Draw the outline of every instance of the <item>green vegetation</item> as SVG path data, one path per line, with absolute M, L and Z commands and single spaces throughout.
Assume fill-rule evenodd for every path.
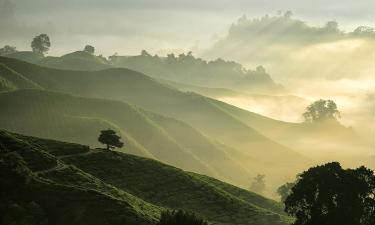
M 256 91 L 257 90 L 269 90 L 278 91 L 282 90 L 282 86 L 275 84 L 262 66 L 257 67 L 256 70 L 248 70 L 238 63 L 231 61 L 226 61 L 221 59 L 217 59 L 213 61 L 206 61 L 200 58 L 194 57 L 191 52 L 185 54 L 181 54 L 177 56 L 170 54 L 166 57 L 153 56 L 143 50 L 141 54 L 137 56 L 119 56 L 115 55 L 110 57 L 111 64 L 117 67 L 122 67 L 132 69 L 159 78 L 190 84 L 219 87 L 238 88 Z
M 35 37 L 34 38 L 31 43 L 31 47 L 33 52 L 40 55 L 43 55 L 48 52 L 49 49 L 51 45 L 49 36 L 46 34 L 41 34 Z
M 375 176 L 373 171 L 363 166 L 356 169 L 343 169 L 340 164 L 336 162 L 332 162 L 324 165 L 311 168 L 299 175 L 295 185 L 292 188 L 291 194 L 285 199 L 285 211 L 296 218 L 294 225 L 329 224 L 373 225 L 375 221 Z
M 51 57 L 53 56 L 46 57 L 37 62 L 37 64 L 48 67 L 61 69 L 72 70 L 90 71 L 97 70 L 106 69 L 111 67 L 105 58 L 100 56 L 97 56 L 89 51 L 85 50 L 83 51 L 78 51 L 64 55 L 60 57 Z
M 0 126 L 7 129 L 25 134 L 68 141 L 74 141 L 78 143 L 99 147 L 96 137 L 99 131 L 110 128 L 117 131 L 126 144 L 126 152 L 134 154 L 158 159 L 185 169 L 210 175 L 237 183 L 243 183 L 250 174 L 226 153 L 229 149 L 213 142 L 192 128 L 182 122 L 141 110 L 125 103 L 107 100 L 83 98 L 51 92 L 36 90 L 19 90 L 19 91 L 0 94 L 0 103 L 6 108 L 0 112 Z
M 86 45 L 84 48 L 84 51 L 93 55 L 95 52 L 95 48 L 94 47 L 90 45 Z
M 1 157 L 0 164 L 1 168 L 0 181 L 5 194 L 0 208 L 6 217 L 13 219 L 11 207 L 15 203 L 22 208 L 35 207 L 33 218 L 38 219 L 37 215 L 44 215 L 41 219 L 54 224 L 65 224 L 69 219 L 69 224 L 156 224 L 161 213 L 167 209 L 181 209 L 191 212 L 205 219 L 210 223 L 223 224 L 247 224 L 272 225 L 285 224 L 289 219 L 281 212 L 282 208 L 266 207 L 277 204 L 270 200 L 214 179 L 193 173 L 189 173 L 156 161 L 114 151 L 98 150 L 89 150 L 83 153 L 81 149 L 86 147 L 80 145 L 29 137 L 1 131 L 0 135 Z M 32 168 L 27 167 L 45 158 L 54 160 L 58 165 L 46 165 L 42 168 Z M 31 157 L 24 158 L 24 153 L 31 150 L 39 153 Z M 240 197 L 233 194 L 237 192 L 243 193 Z M 67 155 L 61 153 L 57 150 L 62 149 Z M 7 180 L 11 173 L 13 180 Z M 259 200 L 251 202 L 252 198 Z M 20 189 L 8 188 L 12 186 Z M 247 194 L 252 197 L 246 198 Z M 224 190 L 229 187 L 229 191 Z
M 48 111 L 50 116 L 73 116 L 75 120 L 90 119 L 96 118 L 110 123 L 114 126 L 103 127 L 99 130 L 116 126 L 121 128 L 124 133 L 137 132 L 129 135 L 119 133 L 126 139 L 133 139 L 138 143 L 132 146 L 141 146 L 154 157 L 182 168 L 191 170 L 220 178 L 245 187 L 252 176 L 258 173 L 265 173 L 269 179 L 270 187 L 277 187 L 284 180 L 281 175 L 289 174 L 292 176 L 305 165 L 306 159 L 292 150 L 269 139 L 253 129 L 251 123 L 262 122 L 274 124 L 283 123 L 266 118 L 250 112 L 244 111 L 246 115 L 252 118 L 252 122 L 247 124 L 232 115 L 238 111 L 236 107 L 205 97 L 195 94 L 182 92 L 159 83 L 144 75 L 127 69 L 112 69 L 91 72 L 83 71 L 68 71 L 45 68 L 6 58 L 0 58 L 0 61 L 36 83 L 45 89 L 70 93 L 88 97 L 97 97 L 109 99 L 115 99 L 133 104 L 155 113 L 176 119 L 181 121 L 158 119 L 161 117 L 147 115 L 135 116 L 140 110 L 119 110 L 122 106 L 118 103 L 111 102 L 107 107 L 104 100 L 87 100 L 90 104 L 78 104 L 78 99 L 74 101 L 74 107 L 65 96 L 60 100 L 49 100 L 40 92 L 36 95 L 40 100 L 28 100 L 31 104 L 21 105 L 24 110 L 17 110 L 13 108 L 11 112 L 17 111 L 26 112 L 31 116 L 31 111 L 27 107 L 37 108 L 36 103 L 41 110 Z M 32 129 L 33 125 L 12 128 L 9 123 L 5 128 L 24 133 L 24 128 Z M 48 137 L 65 140 L 88 144 L 77 138 L 81 135 L 77 134 L 75 139 L 61 139 L 61 135 Z M 58 130 L 71 130 L 68 126 L 58 124 L 64 128 Z M 3 100 L 9 101 L 10 96 L 4 95 Z M 273 163 L 274 167 L 265 167 L 263 165 Z M 26 133 L 42 136 L 34 131 Z M 50 123 L 38 123 L 38 126 L 45 124 L 51 127 Z M 32 117 L 38 117 L 39 113 L 33 113 Z M 14 118 L 15 114 L 9 114 L 10 118 Z M 13 96 L 21 95 L 22 91 L 17 93 Z M 17 102 L 13 100 L 9 107 Z M 49 117 L 44 117 L 41 121 L 45 121 Z M 91 135 L 92 131 L 88 131 L 87 135 Z M 190 136 L 193 141 L 187 141 Z M 37 132 L 44 130 L 37 128 Z M 139 118 L 137 122 L 133 117 Z M 79 98 L 82 103 L 84 98 Z M 48 103 L 48 107 L 43 104 Z
M 68 166 L 50 154 L 28 142 L 31 138 L 0 131 L 0 145 L 2 150 L 0 154 L 0 166 L 1 200 L 0 207 L 2 224 L 31 224 L 34 220 L 36 224 L 75 224 L 79 225 L 92 224 L 107 224 L 111 225 L 130 224 L 155 224 L 160 214 L 160 208 L 152 205 L 104 183 L 80 170 Z M 45 164 L 42 168 L 29 165 L 39 165 L 41 161 L 48 161 L 52 159 L 59 164 L 55 165 Z M 53 142 L 59 147 L 64 146 L 64 143 Z M 48 173 L 56 173 L 51 178 Z
M 208 225 L 208 223 L 204 221 L 200 218 L 195 215 L 195 214 L 182 211 L 183 210 L 180 210 L 176 211 L 168 211 L 162 212 L 160 221 L 159 221 L 157 225 Z
M 100 135 L 98 139 L 99 142 L 105 145 L 107 150 L 113 150 L 117 147 L 118 148 L 122 148 L 124 144 L 120 141 L 121 136 L 116 135 L 116 132 L 110 129 L 106 129 L 108 130 L 102 130 Z
M 10 54 L 15 53 L 17 52 L 16 47 L 7 45 L 6 45 L 2 48 L 0 48 L 0 56 L 4 56 Z
M 311 104 L 306 108 L 306 112 L 303 115 L 305 119 L 306 122 L 314 123 L 317 122 L 324 122 L 337 121 L 337 120 L 340 116 L 340 112 L 338 111 L 337 106 L 334 101 L 330 100 L 325 100 L 321 99 L 316 101 Z

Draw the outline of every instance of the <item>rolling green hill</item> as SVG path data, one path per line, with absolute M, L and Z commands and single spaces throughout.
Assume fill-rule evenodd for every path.
M 60 57 L 49 56 L 45 57 L 42 55 L 29 51 L 22 51 L 10 54 L 7 54 L 6 57 L 12 58 L 36 64 L 47 67 L 60 69 L 73 70 L 85 70 L 89 71 L 96 70 L 100 70 L 110 68 L 112 67 L 105 58 L 88 53 L 84 51 L 78 51 L 67 54 Z
M 243 224 L 266 225 L 283 225 L 290 220 L 285 216 L 279 204 L 255 194 L 211 178 L 172 167 L 153 160 L 118 152 L 103 150 L 91 150 L 86 146 L 23 136 L 1 130 L 0 135 L 1 156 L 0 161 L 1 171 L 0 176 L 1 187 L 6 191 L 0 208 L 7 219 L 20 219 L 21 214 L 14 218 L 12 206 L 16 205 L 27 210 L 31 203 L 33 210 L 28 210 L 26 215 L 29 219 L 42 220 L 55 224 L 125 224 L 155 224 L 162 210 L 166 208 L 173 209 L 182 209 L 196 213 L 213 224 Z
M 6 58 L 0 58 L 0 61 L 36 83 L 45 89 L 70 93 L 83 96 L 111 99 L 115 99 L 131 103 L 153 112 L 180 120 L 196 129 L 205 136 L 213 140 L 221 145 L 230 146 L 231 150 L 227 148 L 226 153 L 240 166 L 249 170 L 254 174 L 259 173 L 266 173 L 269 177 L 271 186 L 277 185 L 284 180 L 286 176 L 291 176 L 306 165 L 306 159 L 288 148 L 277 143 L 260 134 L 250 126 L 227 112 L 225 108 L 236 110 L 234 107 L 200 95 L 182 92 L 159 83 L 149 77 L 137 72 L 125 69 L 112 69 L 91 72 L 83 71 L 68 71 L 46 68 Z M 257 120 L 278 124 L 282 123 L 248 112 L 249 116 Z M 249 182 L 242 182 L 242 186 L 247 186 Z
M 123 102 L 100 99 L 91 99 L 42 90 L 25 89 L 12 92 L 0 93 L 0 104 L 5 107 L 0 113 L 0 127 L 25 134 L 68 141 L 72 141 L 93 146 L 98 146 L 97 138 L 100 130 L 110 128 L 118 131 L 125 141 L 125 151 L 130 153 L 160 160 L 182 168 L 217 177 L 236 184 L 245 184 L 253 174 L 249 168 L 243 166 L 235 160 L 242 155 L 238 152 L 235 158 L 231 153 L 236 151 L 212 141 L 193 128 L 179 121 L 142 110 Z
M 84 51 L 78 51 L 71 53 L 67 54 L 60 57 L 46 57 L 40 60 L 37 64 L 48 67 L 53 68 L 71 70 L 85 70 L 89 71 L 94 70 L 99 70 L 108 68 L 112 67 L 108 63 L 105 58 L 102 58 L 98 56 L 93 55 Z

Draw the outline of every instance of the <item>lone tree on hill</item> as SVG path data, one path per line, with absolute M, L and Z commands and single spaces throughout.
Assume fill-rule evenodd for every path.
M 333 162 L 324 165 L 311 168 L 298 176 L 297 181 L 290 194 L 285 201 L 285 211 L 296 219 L 293 225 L 375 225 L 375 177 L 373 171 L 363 166 L 356 169 L 343 169 L 338 162 Z
M 90 45 L 86 45 L 84 48 L 84 51 L 88 53 L 93 55 L 95 52 L 95 48 L 94 47 Z
M 165 211 L 161 213 L 161 217 L 159 223 L 158 221 L 157 225 L 208 225 L 208 223 L 194 214 L 195 213 L 190 213 L 180 210 L 176 211 Z
M 337 121 L 338 118 L 340 118 L 340 113 L 337 108 L 337 105 L 331 100 L 325 100 L 321 99 L 319 100 L 314 102 L 306 108 L 306 112 L 302 115 L 305 119 L 305 121 L 311 123 L 325 121 Z
M 44 55 L 44 53 L 48 52 L 49 48 L 51 45 L 49 36 L 46 34 L 41 34 L 37 36 L 32 40 L 31 46 L 32 50 L 32 51 L 39 54 Z
M 265 175 L 258 174 L 254 179 L 250 187 L 250 190 L 259 194 L 261 194 L 265 191 L 266 187 L 265 180 Z
M 121 148 L 123 147 L 123 143 L 120 141 L 121 137 L 117 135 L 116 136 L 116 132 L 110 129 L 106 129 L 108 130 L 102 130 L 100 135 L 98 139 L 99 142 L 106 145 L 107 146 L 106 149 L 108 150 L 112 150 L 117 147 L 117 148 Z

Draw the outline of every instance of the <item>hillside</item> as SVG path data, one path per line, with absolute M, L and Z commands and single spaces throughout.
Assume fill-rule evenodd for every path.
M 52 224 L 61 225 L 65 224 L 80 225 L 92 224 L 97 225 L 107 224 L 111 225 L 130 224 L 155 224 L 161 212 L 161 208 L 146 202 L 119 189 L 107 184 L 75 167 L 66 164 L 40 147 L 29 142 L 28 138 L 6 132 L 0 130 L 0 144 L 1 148 L 0 159 L 1 174 L 0 179 L 2 192 L 0 207 L 3 224 L 20 224 L 25 218 L 29 222 L 33 221 L 37 224 Z M 63 143 L 57 143 L 62 147 L 82 149 L 87 147 L 77 145 L 67 146 Z M 58 173 L 53 179 L 48 177 L 50 173 Z
M 37 90 L 19 90 L 0 94 L 0 104 L 5 107 L 0 113 L 0 127 L 24 134 L 75 142 L 94 146 L 98 146 L 97 138 L 100 130 L 111 128 L 117 131 L 124 138 L 126 152 L 159 160 L 189 170 L 217 177 L 236 184 L 244 184 L 253 174 L 245 167 L 236 162 L 236 158 L 227 152 L 236 152 L 236 151 L 213 142 L 193 128 L 179 121 L 151 113 L 122 102 L 99 99 L 92 99 L 79 97 L 53 92 Z M 242 155 L 237 152 L 238 158 Z
M 43 57 L 42 55 L 35 53 L 31 51 L 18 51 L 20 52 L 10 53 L 12 54 L 7 54 L 6 57 L 12 58 L 24 61 L 31 63 L 38 63 Z
M 42 87 L 29 80 L 20 74 L 3 64 L 0 64 L 0 92 L 5 91 L 10 91 L 20 89 L 29 88 L 33 88 L 37 89 Z
M 53 68 L 71 70 L 99 70 L 108 68 L 112 67 L 108 63 L 105 58 L 99 57 L 83 51 L 79 51 L 67 54 L 60 57 L 46 57 L 39 61 L 37 64 L 48 67 Z
M 166 208 L 188 210 L 196 213 L 210 222 L 216 224 L 232 224 L 281 225 L 290 220 L 284 216 L 279 205 L 272 201 L 257 195 L 213 179 L 204 177 L 195 173 L 191 173 L 148 159 L 122 153 L 103 150 L 91 150 L 85 146 L 18 135 L 4 131 L 0 131 L 1 160 L 0 165 L 2 169 L 0 180 L 7 193 L 1 204 L 6 206 L 11 202 L 26 208 L 31 204 L 39 211 L 28 211 L 29 217 L 50 222 L 54 224 L 63 224 L 69 221 L 69 224 L 154 224 L 159 216 L 161 211 Z M 8 218 L 13 219 L 11 209 L 6 207 L 0 207 Z M 13 179 L 5 181 L 10 174 Z
M 197 130 L 205 136 L 219 143 L 230 147 L 236 151 L 227 150 L 227 153 L 240 165 L 256 173 L 266 173 L 269 177 L 272 186 L 284 181 L 285 176 L 292 176 L 306 165 L 307 160 L 292 150 L 273 141 L 262 135 L 251 127 L 228 113 L 218 102 L 212 99 L 195 94 L 182 92 L 159 83 L 149 77 L 137 72 L 125 69 L 112 69 L 91 72 L 81 71 L 68 71 L 45 68 L 6 58 L 0 58 L 0 61 L 46 89 L 70 93 L 83 96 L 121 100 L 139 106 L 147 110 L 183 121 Z M 288 124 L 276 121 L 248 112 L 249 116 L 261 123 Z M 227 108 L 235 110 L 235 107 L 219 102 Z

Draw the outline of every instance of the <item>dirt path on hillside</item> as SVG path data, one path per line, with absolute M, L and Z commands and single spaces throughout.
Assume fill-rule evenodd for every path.
M 82 153 L 71 154 L 58 156 L 54 156 L 58 159 L 57 162 L 56 166 L 53 167 L 48 169 L 36 171 L 33 172 L 35 173 L 39 175 L 39 174 L 43 174 L 58 170 L 62 170 L 68 168 L 68 165 L 65 164 L 61 161 L 59 160 L 62 159 L 72 157 L 82 156 L 91 154 L 96 153 L 102 150 L 94 150 L 90 149 L 89 151 Z

